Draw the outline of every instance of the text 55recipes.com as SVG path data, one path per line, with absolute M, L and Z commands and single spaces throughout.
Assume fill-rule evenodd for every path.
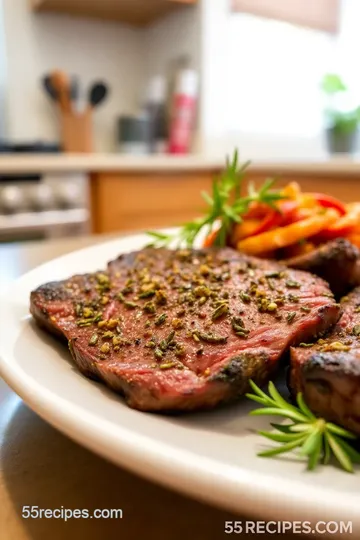
M 39 506 L 22 506 L 22 519 L 57 519 L 65 521 L 73 519 L 123 519 L 123 513 L 122 509 L 96 509 L 92 510 L 86 509 L 71 509 L 61 506 L 60 508 L 50 509 L 39 508 Z
M 224 530 L 225 534 L 230 535 L 252 534 L 259 535 L 263 534 L 272 535 L 280 535 L 288 533 L 306 535 L 306 534 L 317 535 L 348 535 L 353 533 L 353 525 L 351 521 L 317 521 L 319 522 L 304 521 L 226 521 Z

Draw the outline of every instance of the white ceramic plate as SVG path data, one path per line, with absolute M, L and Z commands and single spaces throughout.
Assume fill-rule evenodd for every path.
M 167 417 L 142 413 L 129 409 L 121 398 L 104 387 L 83 377 L 73 366 L 67 349 L 35 327 L 28 314 L 29 296 L 31 290 L 48 281 L 65 278 L 72 274 L 98 270 L 120 253 L 140 248 L 147 242 L 143 234 L 87 248 L 52 261 L 27 274 L 13 284 L 2 300 L 0 310 L 0 372 L 5 380 L 33 410 L 60 430 L 81 444 L 114 462 L 150 479 L 225 508 L 264 519 L 281 520 L 352 520 L 354 525 L 360 525 L 359 469 L 353 476 L 331 466 L 324 467 L 310 473 L 306 471 L 304 463 L 291 456 L 270 460 L 256 457 L 256 453 L 264 446 L 264 440 L 255 434 L 253 430 L 269 427 L 269 420 L 265 418 L 252 418 L 248 416 L 251 405 L 245 399 L 237 405 L 222 410 L 177 417 Z

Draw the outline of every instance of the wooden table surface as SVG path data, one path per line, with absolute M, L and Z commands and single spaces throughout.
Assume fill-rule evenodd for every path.
M 205 505 L 155 485 L 111 464 L 75 443 L 54 429 L 35 414 L 0 379 L 0 540 L 99 540 L 184 540 L 218 540 L 237 536 L 224 534 L 224 521 L 229 520 L 245 520 L 245 516 L 235 516 L 228 512 Z M 23 273 L 50 259 L 74 250 L 104 240 L 100 236 L 35 244 L 0 246 L 0 288 L 5 289 L 7 284 Z M 67 522 L 60 519 L 24 519 L 21 514 L 23 505 L 36 506 L 40 508 L 101 509 L 123 509 L 123 519 L 73 519 Z M 284 539 L 299 538 L 299 534 L 280 536 Z M 260 538 L 277 538 L 277 535 L 260 534 Z

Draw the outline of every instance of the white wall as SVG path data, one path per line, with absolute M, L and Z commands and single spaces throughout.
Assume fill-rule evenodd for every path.
M 144 30 L 144 49 L 146 60 L 146 69 L 145 73 L 149 77 L 154 74 L 159 74 L 166 73 L 170 63 L 180 57 L 185 56 L 190 56 L 193 67 L 199 71 L 201 68 L 201 63 L 200 36 L 201 32 L 200 9 L 199 5 L 194 5 L 182 10 L 173 12 Z
M 146 86 L 146 81 L 155 75 L 164 75 L 168 77 L 172 74 L 172 70 L 175 62 L 182 57 L 188 57 L 193 68 L 198 71 L 201 78 L 202 62 L 201 37 L 201 9 L 199 4 L 192 6 L 173 12 L 144 30 L 144 54 L 145 62 L 144 81 Z M 194 150 L 199 150 L 198 132 L 194 138 Z
M 6 104 L 5 100 L 6 70 L 6 64 L 5 41 L 4 28 L 3 19 L 2 4 L 2 0 L 0 0 L 0 138 L 5 137 L 6 127 Z
M 6 41 L 7 65 L 7 91 L 8 135 L 12 140 L 41 139 L 51 141 L 58 140 L 58 123 L 52 106 L 40 87 L 40 78 L 46 72 L 55 68 L 60 68 L 70 73 L 79 75 L 86 89 L 93 79 L 103 79 L 108 82 L 111 88 L 111 98 L 95 113 L 95 124 L 96 150 L 107 151 L 114 149 L 115 118 L 122 113 L 132 112 L 138 102 L 138 93 L 143 81 L 144 60 L 142 44 L 143 36 L 140 30 L 115 23 L 86 20 L 51 14 L 34 14 L 30 12 L 28 0 L 3 0 Z

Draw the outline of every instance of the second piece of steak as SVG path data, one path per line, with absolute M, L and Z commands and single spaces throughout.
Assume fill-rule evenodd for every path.
M 307 271 L 315 274 L 325 279 L 336 296 L 341 296 L 355 286 L 360 285 L 360 254 L 359 249 L 346 239 L 340 238 L 329 242 L 308 254 L 283 261 L 285 264 L 290 267 Z
M 339 310 L 326 283 L 310 274 L 285 268 L 274 262 L 260 260 L 240 254 L 230 249 L 208 250 L 185 250 L 147 249 L 142 251 L 123 255 L 108 265 L 108 272 L 74 277 L 66 281 L 42 286 L 31 294 L 31 312 L 39 324 L 67 339 L 76 364 L 85 375 L 102 381 L 124 396 L 131 407 L 151 411 L 167 411 L 209 408 L 238 397 L 248 390 L 250 377 L 259 384 L 266 382 L 276 368 L 284 352 L 292 345 L 321 334 L 338 320 Z
M 320 341 L 310 348 L 292 348 L 291 355 L 290 387 L 293 393 L 302 392 L 309 407 L 316 413 L 347 428 L 360 435 L 360 288 L 357 288 L 347 297 L 342 300 L 343 313 L 337 325 L 327 338 Z

